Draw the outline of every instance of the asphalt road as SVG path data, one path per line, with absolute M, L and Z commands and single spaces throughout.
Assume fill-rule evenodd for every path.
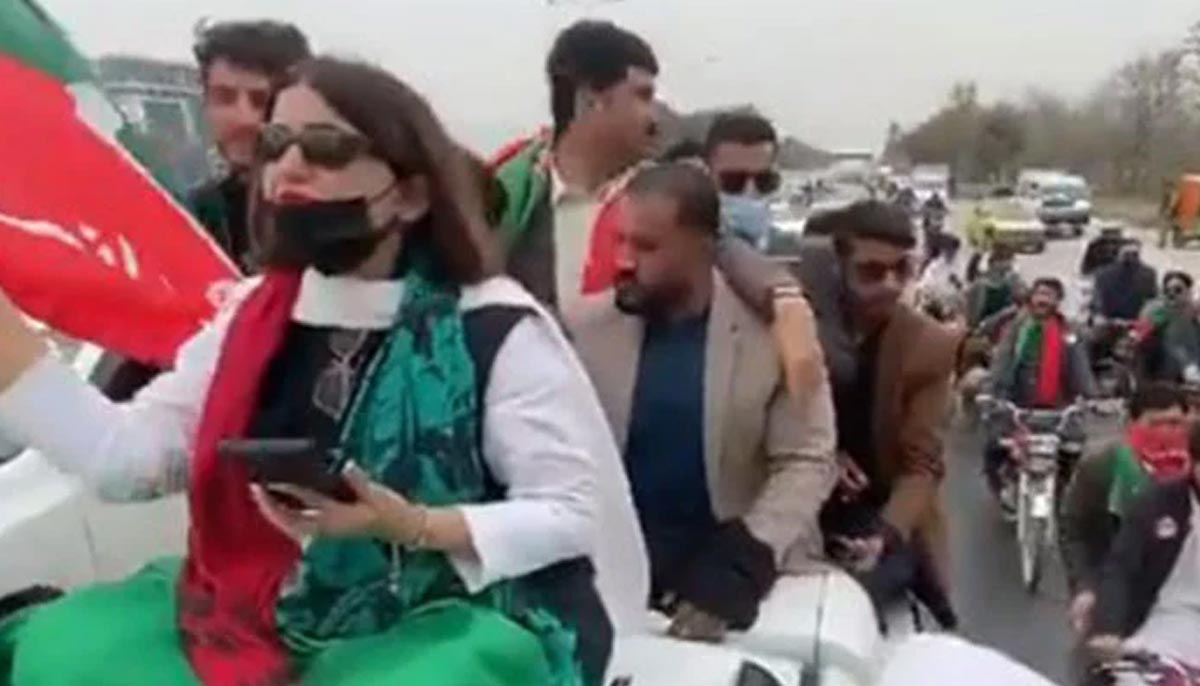
M 1060 684 L 1067 684 L 1067 660 L 1072 640 L 1065 619 L 1067 592 L 1059 558 L 1055 551 L 1038 595 L 1031 596 L 1021 586 L 1014 530 L 1002 522 L 980 474 L 982 455 L 982 431 L 956 416 L 949 439 L 947 455 L 949 471 L 943 495 L 950 520 L 950 531 L 954 568 L 954 599 L 963 623 L 962 632 L 971 639 L 1003 651 Z M 1064 280 L 1071 292 L 1067 306 L 1073 311 L 1078 299 L 1078 269 L 1087 237 L 1081 240 L 1053 241 L 1044 254 L 1018 257 L 1017 267 L 1027 281 L 1042 275 L 1054 275 Z M 1159 250 L 1154 245 L 1154 233 L 1143 234 L 1143 258 L 1162 273 L 1169 269 L 1182 269 L 1194 274 L 1200 271 L 1200 251 Z M 1089 435 L 1089 445 L 1101 444 L 1117 427 L 1097 421 Z

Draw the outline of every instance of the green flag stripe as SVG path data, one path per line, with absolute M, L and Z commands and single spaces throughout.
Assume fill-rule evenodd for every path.
M 61 82 L 70 83 L 93 79 L 93 74 L 89 62 L 73 48 L 64 32 L 41 7 L 31 0 L 0 0 L 0 52 L 14 57 L 26 64 L 50 75 Z

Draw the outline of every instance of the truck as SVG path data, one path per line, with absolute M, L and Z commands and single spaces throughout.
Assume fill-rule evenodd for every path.
M 914 167 L 911 174 L 911 184 L 919 206 L 925 203 L 935 194 L 940 195 L 944 201 L 949 200 L 951 193 L 951 172 L 949 164 L 921 164 Z

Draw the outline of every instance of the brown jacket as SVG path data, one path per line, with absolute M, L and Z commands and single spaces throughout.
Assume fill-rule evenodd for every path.
M 714 290 L 708 325 L 705 387 L 705 452 L 710 495 L 718 521 L 742 518 L 753 535 L 774 549 L 781 571 L 795 573 L 810 569 L 811 561 L 823 557 L 818 515 L 835 482 L 835 423 L 828 381 L 823 378 L 819 390 L 799 404 L 788 394 L 769 330 L 736 296 L 720 275 L 714 273 Z M 565 316 L 579 353 L 591 376 L 619 447 L 625 448 L 643 335 L 642 319 L 621 314 L 615 307 L 611 291 L 584 299 Z
M 877 367 L 876 391 L 872 423 L 882 476 L 889 484 L 891 494 L 882 516 L 905 537 L 913 540 L 923 552 L 931 557 L 944 585 L 950 580 L 948 542 L 939 494 L 940 482 L 945 473 L 944 446 L 948 403 L 959 338 L 933 320 L 904 305 L 898 305 L 883 334 Z

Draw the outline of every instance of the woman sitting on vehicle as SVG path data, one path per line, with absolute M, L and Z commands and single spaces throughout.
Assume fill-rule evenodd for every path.
M 115 499 L 138 500 L 188 490 L 191 525 L 185 562 L 153 564 L 125 582 L 85 589 L 0 625 L 0 682 L 49 686 L 293 684 L 588 685 L 601 683 L 612 643 L 612 624 L 644 601 L 645 580 L 593 550 L 597 527 L 603 525 L 607 545 L 637 551 L 641 544 L 620 463 L 590 385 L 555 323 L 518 285 L 494 275 L 478 178 L 421 97 L 383 70 L 321 57 L 302 66 L 280 94 L 259 142 L 261 199 L 252 219 L 269 237 L 264 278 L 248 282 L 222 315 L 181 349 L 176 366 L 123 406 L 111 404 L 51 357 L 3 296 L 0 303 L 0 427 Z M 220 448 L 240 439 L 312 439 L 323 454 L 345 455 L 346 502 L 292 486 L 251 483 L 247 467 Z M 625 591 L 602 599 L 596 585 Z

